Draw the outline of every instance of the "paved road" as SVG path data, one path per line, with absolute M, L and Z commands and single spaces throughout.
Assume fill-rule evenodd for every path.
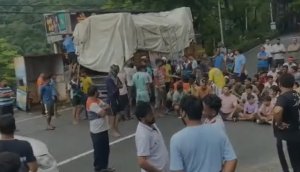
M 92 172 L 92 164 L 93 158 L 91 153 L 92 147 L 89 135 L 88 125 L 87 121 L 83 121 L 77 126 L 72 125 L 71 114 L 71 110 L 60 112 L 64 115 L 54 121 L 58 129 L 52 132 L 50 132 L 45 130 L 45 118 L 30 114 L 18 113 L 16 118 L 18 122 L 17 126 L 20 131 L 16 134 L 31 137 L 41 140 L 47 144 L 51 153 L 52 153 L 60 164 L 60 170 L 63 172 Z M 270 126 L 258 125 L 251 123 L 237 122 L 239 123 L 226 123 L 226 128 L 228 133 L 239 159 L 238 171 L 245 172 L 254 172 L 252 171 L 264 172 L 268 171 L 273 172 L 279 171 L 279 170 L 271 127 Z M 118 172 L 134 172 L 139 171 L 137 167 L 133 132 L 134 134 L 137 121 L 135 120 L 125 122 L 121 123 L 121 129 L 123 137 L 117 139 L 111 138 L 112 147 L 111 148 L 110 164 L 117 169 Z M 167 145 L 169 145 L 169 141 L 172 134 L 181 129 L 183 125 L 180 120 L 171 116 L 158 119 L 158 124 L 164 136 Z
M 46 120 L 37 114 L 28 114 L 20 112 L 16 113 L 17 126 L 20 131 L 16 134 L 35 138 L 41 140 L 47 144 L 51 153 L 53 154 L 59 163 L 60 172 L 93 172 L 92 163 L 93 161 L 91 140 L 89 134 L 89 130 L 87 121 L 83 121 L 77 126 L 72 125 L 71 112 L 70 108 L 61 112 L 62 116 L 54 121 L 57 127 L 56 131 L 50 132 L 45 130 Z M 238 156 L 238 172 L 281 172 L 278 161 L 271 126 L 257 125 L 253 123 L 241 122 L 237 123 L 226 123 L 226 129 Z M 119 124 L 123 135 L 120 139 L 110 138 L 111 144 L 110 165 L 116 168 L 118 172 L 135 172 L 139 171 L 137 164 L 134 140 L 134 134 L 137 123 L 136 119 Z M 164 136 L 166 144 L 169 145 L 169 140 L 172 135 L 183 127 L 181 121 L 174 117 L 168 116 L 169 117 L 159 118 L 157 122 Z M 257 47 L 244 54 L 247 56 L 247 69 L 252 76 L 256 71 L 256 55 L 259 48 Z M 290 36 L 282 38 L 282 42 L 287 45 L 290 41 Z

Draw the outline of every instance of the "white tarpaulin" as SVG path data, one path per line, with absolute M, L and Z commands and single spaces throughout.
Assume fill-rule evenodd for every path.
M 192 14 L 189 7 L 183 7 L 170 11 L 166 12 L 154 13 L 149 13 L 134 15 L 132 15 L 136 28 L 137 32 L 138 44 L 138 49 L 145 50 L 167 53 L 176 53 L 184 49 L 189 46 L 191 40 L 194 40 L 194 34 Z
M 89 17 L 77 25 L 74 32 L 74 39 L 79 55 L 79 63 L 84 66 L 95 71 L 108 72 L 111 65 L 116 64 L 122 67 L 124 63 L 124 60 L 129 60 L 138 49 L 156 52 L 167 53 L 171 54 L 180 52 L 186 48 L 194 38 L 193 20 L 190 8 L 183 7 L 168 12 L 152 13 L 147 13 L 135 15 L 127 13 L 120 13 L 97 15 Z
M 113 14 L 108 14 L 98 15 L 92 16 L 79 23 L 76 27 L 73 34 L 74 36 L 74 40 L 79 56 L 78 60 L 79 64 L 90 69 L 101 72 L 108 72 L 112 63 L 123 67 L 124 60 L 128 60 L 132 57 L 135 52 L 137 48 L 136 35 L 134 24 L 132 20 L 131 14 L 127 13 L 115 13 Z

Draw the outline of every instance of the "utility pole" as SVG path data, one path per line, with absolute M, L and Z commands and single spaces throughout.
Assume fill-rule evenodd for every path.
M 248 8 L 245 8 L 245 29 L 247 33 L 248 30 Z
M 274 22 L 273 11 L 273 9 L 272 0 L 270 0 L 270 15 L 271 23 L 270 24 L 271 30 L 276 30 L 276 22 Z
M 221 4 L 220 0 L 218 0 L 218 9 L 219 17 L 220 31 L 221 41 L 223 45 L 224 43 L 224 39 L 223 28 L 222 17 L 221 10 L 221 6 L 220 2 Z

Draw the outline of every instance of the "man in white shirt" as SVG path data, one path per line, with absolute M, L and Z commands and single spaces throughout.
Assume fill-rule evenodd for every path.
M 120 80 L 122 84 L 122 88 L 119 89 L 119 96 L 120 112 L 126 120 L 132 119 L 130 111 L 131 110 L 129 104 L 129 99 L 128 92 L 126 84 L 126 74 L 123 67 L 123 69 L 117 75 Z
M 285 46 L 280 42 L 280 39 L 277 39 L 277 43 L 272 46 L 273 51 L 272 53 L 274 57 L 274 65 L 275 67 L 282 66 L 284 63 L 284 57 L 285 59 L 284 55 L 286 52 Z
M 262 46 L 264 47 L 266 52 L 267 52 L 268 56 L 268 59 L 269 67 L 271 67 L 273 62 L 273 57 L 272 52 L 273 52 L 272 48 L 272 44 L 271 44 L 269 39 L 266 39 L 265 44 Z
M 288 47 L 288 52 L 298 52 L 300 49 L 300 44 L 298 43 L 297 38 L 293 38 L 292 42 Z
M 169 172 L 169 155 L 162 135 L 160 131 L 155 123 L 155 118 L 150 104 L 145 102 L 138 102 L 136 109 L 136 116 L 139 121 L 136 131 L 135 140 L 137 152 L 138 159 L 138 163 L 141 169 L 141 172 Z
M 94 171 L 97 172 L 114 172 L 115 170 L 108 167 L 109 156 L 110 150 L 109 142 L 108 129 L 109 129 L 108 122 L 106 117 L 109 106 L 102 101 L 103 100 L 98 99 L 99 95 L 99 93 L 96 87 L 92 86 L 88 91 L 88 98 L 86 102 L 86 106 L 88 115 L 90 129 L 90 133 L 93 145 L 94 151 Z

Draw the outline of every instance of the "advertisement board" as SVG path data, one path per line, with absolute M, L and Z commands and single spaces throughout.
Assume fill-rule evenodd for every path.
M 71 30 L 71 29 L 69 13 L 65 12 L 56 12 L 58 13 L 48 14 L 44 14 L 44 20 L 45 28 L 47 36 L 56 35 L 60 35 L 73 32 Z

